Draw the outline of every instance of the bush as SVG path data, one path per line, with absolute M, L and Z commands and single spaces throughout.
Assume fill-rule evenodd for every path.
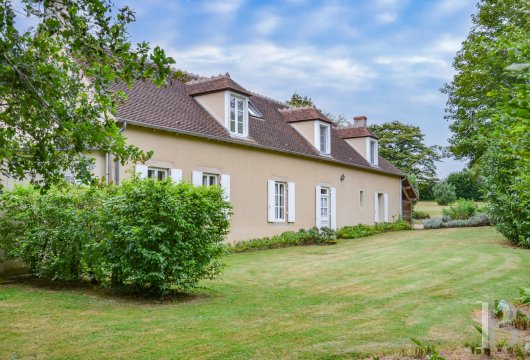
M 436 201 L 439 205 L 448 205 L 456 200 L 456 195 L 454 186 L 445 182 L 439 182 L 434 186 L 433 190 L 433 194 Z
M 483 186 L 481 182 L 471 171 L 467 170 L 461 170 L 463 171 L 451 173 L 447 178 L 447 183 L 453 185 L 455 189 L 456 197 L 459 198 L 478 201 L 482 200 L 483 194 Z
M 235 253 L 246 252 L 258 250 L 308 245 L 328 245 L 337 243 L 337 236 L 335 231 L 330 228 L 323 228 L 319 229 L 315 227 L 308 230 L 301 229 L 297 232 L 289 231 L 283 233 L 272 237 L 268 237 L 238 242 L 227 247 L 228 251 Z
M 424 219 L 429 219 L 430 217 L 430 216 L 427 212 L 421 211 L 413 210 L 412 214 L 412 218 L 415 219 L 419 220 Z
M 399 220 L 393 223 L 381 223 L 373 225 L 368 225 L 360 224 L 353 226 L 346 226 L 342 228 L 337 231 L 337 238 L 351 239 L 369 236 L 379 233 L 393 231 L 410 230 L 412 229 L 411 225 L 407 222 L 403 220 Z
M 449 217 L 438 217 L 428 220 L 424 222 L 424 229 L 452 228 L 459 227 L 466 227 L 489 226 L 495 224 L 488 214 L 484 213 L 478 213 L 466 220 L 453 220 Z
M 20 260 L 28 264 L 34 276 L 50 280 L 92 280 L 112 287 L 159 295 L 167 294 L 173 288 L 183 291 L 192 290 L 201 278 L 210 278 L 218 274 L 221 268 L 219 259 L 224 250 L 222 242 L 228 231 L 229 223 L 227 217 L 229 206 L 223 199 L 221 190 L 215 187 L 194 187 L 189 184 L 174 184 L 171 180 L 161 181 L 147 179 L 125 182 L 121 186 L 89 187 L 68 186 L 62 189 L 53 188 L 43 193 L 31 187 L 19 187 L 0 196 L 0 247 L 5 249 L 7 257 Z
M 448 208 L 442 211 L 444 216 L 448 216 L 452 219 L 457 220 L 464 220 L 468 219 L 474 215 L 477 211 L 477 207 L 472 200 L 459 199 L 459 200 Z
M 418 185 L 418 190 L 420 199 L 425 201 L 429 201 L 435 200 L 433 192 L 433 189 L 436 184 L 436 182 L 430 181 L 428 182 L 419 182 Z

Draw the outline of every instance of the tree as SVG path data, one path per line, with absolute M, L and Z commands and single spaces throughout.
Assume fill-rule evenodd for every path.
M 427 146 L 424 142 L 424 135 L 419 127 L 395 121 L 391 121 L 380 125 L 373 124 L 367 128 L 379 136 L 379 154 L 407 174 L 415 176 L 419 184 L 436 181 L 436 167 L 435 162 L 443 158 L 441 146 Z
M 530 4 L 525 0 L 481 0 L 476 14 L 472 16 L 472 28 L 460 51 L 456 55 L 453 64 L 456 74 L 451 83 L 446 84 L 441 91 L 448 95 L 445 118 L 451 123 L 450 128 L 453 133 L 450 143 L 450 149 L 457 158 L 470 160 L 473 165 L 485 152 L 489 143 L 489 134 L 491 130 L 491 117 L 500 95 L 488 96 L 488 93 L 506 87 L 511 87 L 521 81 L 515 74 L 505 71 L 506 66 L 519 61 L 521 56 L 516 52 L 511 52 L 497 46 L 498 40 L 513 28 L 525 29 L 530 26 L 528 15 Z
M 437 183 L 433 188 L 433 192 L 434 198 L 439 205 L 447 205 L 453 202 L 457 199 L 456 195 L 455 188 L 451 183 L 450 185 L 447 181 L 443 181 Z
M 292 106 L 296 107 L 300 107 L 315 106 L 311 98 L 307 96 L 302 96 L 295 92 L 291 97 L 286 103 Z M 344 115 L 339 115 L 319 109 L 322 113 L 325 116 L 329 119 L 334 122 L 339 126 L 345 126 L 350 123 Z
M 447 178 L 447 182 L 455 187 L 455 191 L 457 199 L 468 199 L 478 201 L 482 200 L 483 193 L 483 186 L 480 179 L 475 176 L 470 170 L 463 170 L 459 172 L 454 172 L 450 174 Z
M 135 18 L 134 12 L 127 7 L 115 9 L 110 0 L 0 0 L 0 106 L 0 174 L 18 179 L 30 178 L 34 182 L 42 182 L 47 186 L 61 180 L 65 170 L 72 169 L 78 178 L 88 183 L 91 179 L 90 168 L 94 161 L 84 156 L 87 151 L 95 149 L 113 154 L 123 163 L 130 160 L 143 162 L 150 156 L 133 146 L 127 145 L 115 121 L 117 103 L 125 98 L 124 92 L 114 92 L 111 85 L 121 82 L 131 85 L 134 81 L 149 80 L 160 86 L 166 83 L 172 74 L 168 64 L 174 63 L 159 46 L 152 49 L 145 41 L 134 46 L 130 43 L 127 27 Z M 20 28 L 19 19 L 26 16 L 36 21 L 36 27 Z

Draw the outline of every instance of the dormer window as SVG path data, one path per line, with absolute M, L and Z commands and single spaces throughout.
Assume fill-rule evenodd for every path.
M 331 150 L 331 128 L 330 124 L 320 121 L 315 122 L 315 143 L 318 147 L 321 154 L 330 154 Z
M 227 106 L 227 127 L 231 134 L 237 136 L 248 136 L 248 100 L 245 96 L 240 96 L 230 92 L 226 92 Z
M 248 107 L 249 113 L 250 115 L 256 118 L 263 118 L 263 116 L 252 102 L 249 101 L 248 103 Z
M 378 144 L 376 140 L 370 139 L 369 140 L 369 159 L 371 164 L 377 166 L 378 164 Z

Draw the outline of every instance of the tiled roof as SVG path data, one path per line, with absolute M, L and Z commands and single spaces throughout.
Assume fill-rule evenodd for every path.
M 322 114 L 319 110 L 314 107 L 295 107 L 291 108 L 281 109 L 280 111 L 286 122 L 296 122 L 314 120 L 321 120 L 332 124 L 332 121 Z
M 337 131 L 339 136 L 343 139 L 353 138 L 364 137 L 370 137 L 377 138 L 379 137 L 365 127 L 344 127 L 342 128 L 338 128 Z
M 188 95 L 196 95 L 209 93 L 228 89 L 242 94 L 248 96 L 251 94 L 248 91 L 231 79 L 228 73 L 225 75 L 220 75 L 215 77 L 209 78 L 203 78 L 196 80 L 191 81 L 186 84 L 186 88 Z
M 249 99 L 264 117 L 260 119 L 249 116 L 249 139 L 238 139 L 230 136 L 229 132 L 189 95 L 189 87 L 205 83 L 200 81 L 192 81 L 191 86 L 175 80 L 172 84 L 158 88 L 150 82 L 136 82 L 130 89 L 125 85 L 116 85 L 115 90 L 122 90 L 128 94 L 128 99 L 118 106 L 117 118 L 136 125 L 156 128 L 223 141 L 315 158 L 325 161 L 330 161 L 387 173 L 403 176 L 403 173 L 379 156 L 379 167 L 373 167 L 356 151 L 342 139 L 336 129 L 332 127 L 331 138 L 331 155 L 322 155 L 296 130 L 285 120 L 284 115 L 289 106 L 283 103 L 255 94 L 251 93 Z

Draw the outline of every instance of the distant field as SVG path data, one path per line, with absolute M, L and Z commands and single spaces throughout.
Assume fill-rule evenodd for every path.
M 334 246 L 307 246 L 228 255 L 225 259 L 227 266 L 222 277 L 214 281 L 204 281 L 196 296 L 177 302 L 136 301 L 112 296 L 93 289 L 52 289 L 28 283 L 0 285 L 0 359 L 23 358 L 100 359 L 267 359 L 292 358 L 327 359 L 358 358 L 373 353 L 391 352 L 411 346 L 411 337 L 436 343 L 439 348 L 462 347 L 464 342 L 479 340 L 473 317 L 479 308 L 477 301 L 515 298 L 519 287 L 529 283 L 530 251 L 508 246 L 502 236 L 491 227 L 482 227 L 389 233 L 353 240 L 345 240 Z
M 450 206 L 443 206 L 439 205 L 434 201 L 420 201 L 414 206 L 414 210 L 428 212 L 432 219 L 432 217 L 437 217 L 442 216 L 442 211 L 444 208 L 448 208 Z M 483 207 L 486 203 L 484 202 L 475 202 L 479 207 Z

